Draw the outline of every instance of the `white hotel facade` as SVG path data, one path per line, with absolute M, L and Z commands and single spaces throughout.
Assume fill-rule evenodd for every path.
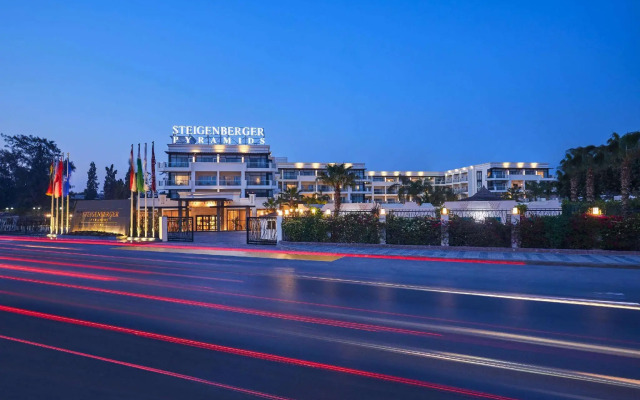
M 166 151 L 168 161 L 158 163 L 159 179 L 159 189 L 167 194 L 163 214 L 168 215 L 189 215 L 194 217 L 196 229 L 201 231 L 234 230 L 244 229 L 244 222 L 247 216 L 263 213 L 263 202 L 290 187 L 296 187 L 305 197 L 321 193 L 333 197 L 333 189 L 317 179 L 328 163 L 320 162 L 290 162 L 285 158 L 273 157 L 269 146 L 264 142 L 264 131 L 260 128 L 243 128 L 227 127 L 223 128 L 203 127 L 173 127 L 172 141 Z M 368 170 L 364 163 L 346 162 L 358 178 L 355 187 L 343 190 L 343 201 L 349 203 L 376 203 L 386 204 L 399 202 L 396 185 L 402 175 L 414 179 L 427 179 L 435 187 L 450 187 L 461 198 L 472 196 L 483 186 L 493 192 L 502 193 L 515 186 L 525 190 L 527 182 L 552 181 L 549 164 L 533 162 L 491 162 L 467 166 L 445 171 L 390 171 Z

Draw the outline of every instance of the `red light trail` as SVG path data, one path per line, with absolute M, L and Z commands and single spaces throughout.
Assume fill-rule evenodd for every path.
M 116 332 L 182 345 L 251 358 L 317 369 L 342 373 L 374 379 L 419 387 L 481 398 L 497 400 L 515 400 L 510 398 L 492 394 L 413 379 L 355 369 L 283 356 L 203 342 L 128 328 L 76 319 L 0 305 L 0 311 L 82 326 Z
M 10 265 L 4 264 L 0 264 L 0 269 L 12 270 L 15 271 L 36 273 L 45 274 L 78 278 L 95 280 L 106 281 L 116 281 L 119 279 L 100 275 L 86 274 L 67 272 L 44 269 L 27 267 Z
M 48 345 L 7 336 L 0 335 L 0 339 L 6 340 L 38 347 L 92 359 L 119 365 L 154 373 L 208 385 L 259 397 L 274 400 L 288 400 L 288 398 L 272 395 L 266 393 L 224 384 L 191 376 L 164 370 L 117 360 L 90 354 Z
M 202 277 L 202 276 L 168 273 L 131 269 L 100 266 L 62 262 L 50 261 L 31 259 L 12 257 L 0 256 L 0 260 L 32 263 L 52 265 L 67 267 L 112 271 L 136 274 L 169 276 L 201 279 L 206 280 L 222 281 L 242 283 L 243 281 L 239 280 L 222 278 Z
M 387 332 L 412 335 L 440 337 L 440 334 L 391 327 L 320 318 L 310 317 L 299 315 L 279 313 L 239 307 L 228 306 L 220 304 L 210 303 L 181 299 L 121 291 L 54 282 L 44 281 L 24 278 L 20 278 L 0 275 L 0 279 L 6 279 L 68 288 L 131 297 L 177 304 L 200 307 L 216 310 L 279 319 L 351 329 L 363 330 L 373 332 Z

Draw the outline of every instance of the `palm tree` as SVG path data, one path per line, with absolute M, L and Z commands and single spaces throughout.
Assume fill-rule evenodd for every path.
M 278 200 L 272 197 L 271 197 L 266 200 L 268 201 L 263 202 L 263 205 L 268 212 L 270 213 L 274 213 L 278 209 L 280 204 Z
M 545 182 L 532 181 L 526 183 L 526 188 L 525 190 L 526 196 L 534 200 L 535 201 L 544 194 L 544 190 L 543 183 Z
M 627 216 L 629 207 L 629 196 L 631 191 L 632 177 L 632 166 L 634 161 L 640 157 L 640 131 L 625 134 L 623 137 L 614 132 L 607 143 L 607 147 L 610 159 L 609 161 L 620 165 L 620 191 L 623 214 Z
M 433 206 L 438 207 L 442 206 L 445 202 L 449 201 L 453 201 L 457 200 L 457 196 L 451 187 L 436 187 L 430 191 L 425 193 L 425 202 L 430 202 Z
M 570 194 L 570 199 L 573 203 L 578 201 L 578 188 L 580 180 L 580 173 L 582 165 L 582 149 L 571 148 L 565 154 L 565 158 L 560 163 L 560 167 L 561 171 L 559 171 L 560 178 L 569 178 Z
M 410 201 L 414 201 L 419 205 L 423 203 L 432 189 L 431 185 L 427 180 L 417 179 L 412 179 L 403 175 L 399 175 L 400 182 L 390 186 L 390 189 L 397 189 L 398 197 L 401 202 Z
M 522 191 L 519 187 L 515 186 L 510 188 L 503 194 L 503 198 L 510 200 L 520 201 L 520 199 L 522 195 Z
M 288 205 L 291 210 L 295 209 L 297 205 L 301 201 L 302 197 L 297 187 L 293 186 L 288 188 L 280 194 L 280 199 L 279 197 L 280 202 Z
M 330 196 L 325 194 L 324 194 L 320 193 L 314 193 L 310 196 L 307 196 L 303 198 L 304 203 L 308 205 L 317 204 L 325 204 L 330 200 Z
M 343 188 L 355 186 L 357 178 L 356 174 L 351 171 L 351 166 L 348 167 L 344 164 L 331 164 L 327 165 L 326 169 L 320 173 L 317 179 L 334 188 L 334 212 L 336 216 L 339 214 L 341 203 L 341 193 Z

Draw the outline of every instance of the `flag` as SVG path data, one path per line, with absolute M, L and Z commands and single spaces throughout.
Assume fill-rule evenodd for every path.
M 156 184 L 155 167 L 156 159 L 155 161 L 154 142 L 152 142 L 152 146 L 151 165 L 151 190 L 152 192 L 156 192 Z
M 63 190 L 63 196 L 68 196 L 70 191 L 70 185 L 71 171 L 69 163 L 69 159 L 66 160 L 67 168 L 64 170 L 68 172 L 67 173 L 64 181 Z
M 149 189 L 149 188 L 148 182 L 149 183 L 147 168 L 147 143 L 145 143 L 144 150 L 144 160 L 143 164 L 144 174 L 144 190 L 146 193 Z
M 144 182 L 143 169 L 141 157 L 140 152 L 140 145 L 139 143 L 138 147 L 137 168 L 138 166 L 136 177 L 137 191 L 139 192 L 143 192 L 144 190 Z
M 136 176 L 135 169 L 133 148 L 133 144 L 131 145 L 130 160 L 130 173 L 129 177 L 130 181 L 130 191 L 132 192 L 136 192 L 137 188 L 136 181 Z
M 63 161 L 59 160 L 57 165 L 56 172 L 54 180 L 54 197 L 57 198 L 62 197 L 63 172 Z
M 53 194 L 53 189 L 54 173 L 55 169 L 54 165 L 54 161 L 52 161 L 49 170 L 49 183 L 48 188 L 46 194 L 48 196 L 52 196 Z

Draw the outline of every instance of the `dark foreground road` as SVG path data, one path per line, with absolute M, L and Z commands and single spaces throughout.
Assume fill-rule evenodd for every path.
M 640 399 L 640 270 L 419 261 L 391 259 L 339 258 L 261 253 L 224 253 L 201 250 L 170 251 L 160 248 L 139 249 L 105 244 L 0 240 L 0 399 L 215 399 L 220 398 L 379 399 Z

